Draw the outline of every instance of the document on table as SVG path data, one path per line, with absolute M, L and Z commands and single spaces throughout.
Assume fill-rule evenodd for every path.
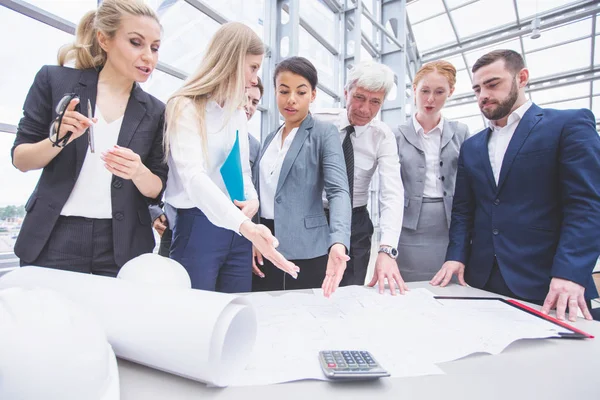
M 37 267 L 23 267 L 9 273 L 0 278 L 0 289 L 18 287 L 27 289 L 40 288 L 55 290 L 90 312 L 105 330 L 107 337 L 117 356 L 157 369 L 217 386 L 227 386 L 246 365 L 254 343 L 256 331 L 256 314 L 245 297 L 190 289 L 167 289 L 133 283 L 125 280 Z
M 314 294 L 290 293 L 277 296 L 261 293 L 249 294 L 247 298 L 256 310 L 258 323 L 257 341 L 248 366 L 231 385 L 237 386 L 270 384 L 305 379 L 326 380 L 319 366 L 317 355 L 319 350 L 329 349 L 368 350 L 393 377 L 405 377 L 438 374 L 444 373 L 436 364 L 461 358 L 474 353 L 497 354 L 514 341 L 526 338 L 542 338 L 554 336 L 559 328 L 550 324 L 523 323 L 528 317 L 512 311 L 475 307 L 439 301 L 426 289 L 411 290 L 405 295 L 392 296 L 388 293 L 381 294 L 375 289 L 353 286 L 338 289 L 331 299 L 324 298 L 320 289 L 315 289 Z

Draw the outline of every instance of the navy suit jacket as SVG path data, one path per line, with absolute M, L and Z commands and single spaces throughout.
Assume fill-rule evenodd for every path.
M 37 185 L 25 206 L 27 213 L 15 246 L 15 254 L 25 263 L 34 262 L 47 242 L 63 207 L 71 193 L 81 170 L 88 148 L 87 132 L 63 149 L 43 170 Z M 37 74 L 24 103 L 24 116 L 20 121 L 11 154 L 14 156 L 14 148 L 25 143 L 35 143 L 47 138 L 51 122 L 56 116 L 55 106 L 66 93 L 77 93 L 80 98 L 80 104 L 85 105 L 89 99 L 94 110 L 97 95 L 98 71 L 94 69 L 82 70 L 56 66 L 44 66 Z M 155 199 L 145 198 L 131 181 L 113 175 L 111 189 L 114 252 L 115 262 L 119 266 L 138 255 L 152 251 L 155 245 L 147 203 L 159 203 L 162 193 Z M 117 142 L 119 146 L 126 147 L 138 154 L 145 165 L 162 180 L 164 190 L 168 171 L 162 147 L 164 110 L 164 103 L 144 92 L 136 82 L 133 87 L 125 112 Z
M 570 280 L 585 287 L 585 298 L 590 299 L 598 296 L 592 277 L 592 271 L 600 253 L 600 141 L 593 114 L 588 110 L 563 110 L 543 109 L 533 104 L 520 121 L 504 157 L 498 183 L 494 179 L 488 152 L 489 128 L 478 133 L 463 143 L 459 158 L 450 232 L 450 241 L 445 260 L 460 261 L 466 265 L 465 280 L 472 286 L 481 288 L 487 283 L 496 256 L 500 270 L 508 286 L 516 295 L 526 299 L 541 301 L 546 297 L 551 279 L 555 277 Z

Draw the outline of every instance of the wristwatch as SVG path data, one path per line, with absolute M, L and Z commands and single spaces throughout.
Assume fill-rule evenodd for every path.
M 381 246 L 383 247 L 380 247 L 378 252 L 381 253 L 385 253 L 393 259 L 396 259 L 398 255 L 398 252 L 396 248 L 385 246 Z

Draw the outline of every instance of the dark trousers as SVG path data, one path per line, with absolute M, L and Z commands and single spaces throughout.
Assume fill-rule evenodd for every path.
M 112 277 L 116 277 L 120 268 L 116 263 L 114 258 L 112 224 L 112 219 L 97 219 L 81 217 L 70 217 L 60 216 L 48 241 L 35 261 L 26 264 L 21 261 L 21 265 L 32 265 L 69 271 L 85 273 Z
M 342 280 L 339 286 L 356 285 L 364 286 L 371 250 L 371 241 L 374 230 L 374 228 L 368 212 L 366 206 L 354 208 L 352 214 L 350 247 L 349 260 Z
M 252 249 L 251 242 L 242 236 L 230 230 L 215 226 L 208 219 L 199 209 L 177 209 L 177 220 L 173 233 L 173 239 L 170 250 L 170 257 L 183 265 L 191 278 L 192 288 L 197 289 L 230 293 L 249 292 L 251 288 L 252 266 L 251 268 Z
M 503 277 L 497 262 L 494 258 L 494 262 L 490 276 L 486 284 L 482 289 L 488 291 L 512 298 L 531 302 L 539 305 L 543 304 L 544 299 L 525 299 L 517 295 L 511 291 Z
M 165 257 L 169 257 L 172 240 L 173 231 L 168 227 L 164 230 L 162 237 L 161 235 L 161 238 L 158 253 L 160 255 Z
M 325 274 L 328 258 L 327 254 L 316 258 L 297 260 L 289 260 L 300 268 L 300 272 L 297 279 L 295 279 L 275 266 L 264 257 L 264 266 L 257 265 L 266 276 L 261 278 L 253 274 L 252 279 L 252 291 L 268 291 L 298 289 L 320 288 L 325 277 Z M 265 219 L 261 218 L 261 223 L 269 228 L 275 236 L 274 224 L 274 220 Z

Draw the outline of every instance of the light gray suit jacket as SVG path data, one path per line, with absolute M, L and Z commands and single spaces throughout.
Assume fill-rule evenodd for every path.
M 331 124 L 316 120 L 309 114 L 300 126 L 283 161 L 275 196 L 275 208 L 274 213 L 275 235 L 280 243 L 278 250 L 289 260 L 309 259 L 325 255 L 333 244 L 341 243 L 350 249 L 351 208 L 345 163 L 338 130 Z M 253 167 L 253 177 L 256 190 L 260 195 L 260 161 L 277 133 L 275 130 L 266 138 L 258 160 Z M 329 202 L 330 216 L 329 226 L 324 211 L 322 197 L 323 189 Z
M 420 138 L 411 119 L 397 128 L 396 137 L 401 168 L 401 173 L 405 194 L 403 228 L 416 229 L 420 214 L 423 197 L 426 170 L 425 165 L 425 153 Z M 467 125 L 454 121 L 445 120 L 442 132 L 440 156 L 440 173 L 442 178 L 443 198 L 448 226 L 450 226 L 452 206 L 457 170 L 457 161 L 462 143 L 470 136 Z

